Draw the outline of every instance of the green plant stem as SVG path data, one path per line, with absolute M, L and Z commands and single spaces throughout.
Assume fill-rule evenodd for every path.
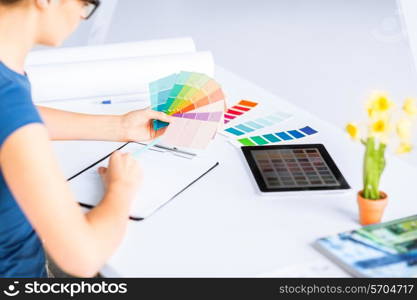
M 376 144 L 374 137 L 369 137 L 366 142 L 366 149 L 364 158 L 363 177 L 364 182 L 363 193 L 363 197 L 367 199 L 374 200 L 380 199 L 379 185 L 381 176 L 385 168 L 386 161 L 385 160 L 385 154 L 386 146 L 384 143 L 380 143 Z

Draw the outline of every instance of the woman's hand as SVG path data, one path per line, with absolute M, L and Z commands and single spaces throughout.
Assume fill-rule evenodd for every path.
M 143 178 L 142 172 L 136 159 L 129 153 L 121 153 L 120 151 L 116 151 L 111 155 L 108 168 L 100 167 L 98 171 L 101 176 L 106 188 L 106 191 L 110 191 L 115 190 L 124 194 L 128 196 L 129 200 L 131 200 L 135 194 Z
M 161 129 L 156 131 L 153 126 L 153 120 L 158 120 L 169 123 L 171 121 L 172 117 L 162 112 L 155 111 L 150 109 L 143 109 L 141 110 L 133 111 L 121 116 L 121 123 L 122 129 L 124 133 L 125 141 L 136 141 L 134 142 L 147 141 L 152 140 L 160 136 L 165 132 L 166 128 Z

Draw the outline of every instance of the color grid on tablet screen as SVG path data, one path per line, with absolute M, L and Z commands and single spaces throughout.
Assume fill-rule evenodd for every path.
M 298 187 L 302 188 L 307 187 L 320 187 L 337 186 L 340 184 L 329 167 L 326 162 L 317 149 L 308 148 L 304 149 L 280 149 L 257 151 L 252 154 L 266 184 L 267 188 L 289 188 Z

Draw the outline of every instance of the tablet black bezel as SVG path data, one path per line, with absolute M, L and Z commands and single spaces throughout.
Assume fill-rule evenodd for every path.
M 319 191 L 342 190 L 346 190 L 350 189 L 350 186 L 340 171 L 328 152 L 323 144 L 296 144 L 292 145 L 279 145 L 257 146 L 245 146 L 241 147 L 241 149 L 258 186 L 261 192 L 265 193 L 274 192 L 285 192 L 308 191 Z M 255 160 L 251 152 L 259 150 L 265 151 L 266 150 L 273 150 L 276 149 L 314 149 L 318 150 L 340 184 L 339 186 L 315 187 L 296 187 L 274 188 L 268 188 L 266 184 L 263 179 L 261 172 L 256 164 Z

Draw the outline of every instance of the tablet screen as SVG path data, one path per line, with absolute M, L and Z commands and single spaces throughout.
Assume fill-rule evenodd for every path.
M 281 145 L 269 146 L 241 147 L 249 164 L 251 170 L 259 187 L 262 192 L 289 191 L 316 190 L 323 190 L 346 189 L 350 188 L 346 181 L 326 150 L 323 145 L 317 144 L 311 145 Z

